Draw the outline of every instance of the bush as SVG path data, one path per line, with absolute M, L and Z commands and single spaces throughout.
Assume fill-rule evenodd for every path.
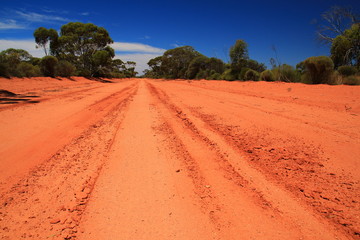
M 257 81 L 259 80 L 259 73 L 257 71 L 250 69 L 245 73 L 244 79 L 246 80 L 250 80 Z
M 44 76 L 55 77 L 56 70 L 56 66 L 58 62 L 58 60 L 56 57 L 52 56 L 46 56 L 42 58 L 40 62 L 41 70 Z
M 360 77 L 356 76 L 347 76 L 349 77 L 345 77 L 343 81 L 343 84 L 348 85 L 360 85 Z
M 270 70 L 266 70 L 262 72 L 261 72 L 260 76 L 260 80 L 265 81 L 275 81 L 275 77 L 272 71 Z
M 244 67 L 243 68 L 242 67 L 238 76 L 238 79 L 243 80 L 248 80 L 246 79 L 245 79 L 245 75 L 248 70 L 250 70 L 250 68 Z
M 339 71 L 340 75 L 344 76 L 348 76 L 355 75 L 358 71 L 356 67 L 352 66 L 340 66 L 338 69 L 338 73 Z
M 221 74 L 219 73 L 214 73 L 209 77 L 206 79 L 210 80 L 221 80 Z
M 17 65 L 17 77 L 36 77 L 41 75 L 41 72 L 39 67 L 26 62 L 21 62 L 21 63 Z
M 0 77 L 10 78 L 10 75 L 7 64 L 3 63 L 0 62 Z
M 58 76 L 65 77 L 69 77 L 73 76 L 76 70 L 76 67 L 69 62 L 64 60 L 60 60 L 56 66 L 56 75 Z
M 300 80 L 300 75 L 299 71 L 298 71 L 291 66 L 286 64 L 284 64 L 280 66 L 273 69 L 272 71 L 274 75 L 275 80 L 279 81 L 288 82 L 299 82 Z
M 315 84 L 330 84 L 332 81 L 334 70 L 334 64 L 330 57 L 323 56 L 319 56 L 317 57 L 312 57 L 308 58 L 303 62 L 305 67 L 305 77 L 306 77 L 305 81 Z
M 227 69 L 227 71 L 226 69 L 222 75 L 221 74 L 221 79 L 225 80 L 232 81 L 236 80 L 236 76 L 233 74 L 231 69 Z

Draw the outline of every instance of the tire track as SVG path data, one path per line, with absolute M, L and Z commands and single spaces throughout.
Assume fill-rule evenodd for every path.
M 196 137 L 207 145 L 209 150 L 214 151 L 217 156 L 216 161 L 221 167 L 221 171 L 225 172 L 225 178 L 231 181 L 238 186 L 243 186 L 239 191 L 244 192 L 251 196 L 253 200 L 258 203 L 261 207 L 269 209 L 273 216 L 283 216 L 279 218 L 286 222 L 291 222 L 294 229 L 300 230 L 301 236 L 314 237 L 319 238 L 319 236 L 325 239 L 333 238 L 336 236 L 342 239 L 348 239 L 333 228 L 330 232 L 328 228 L 324 223 L 326 222 L 319 218 L 310 211 L 300 204 L 296 198 L 275 184 L 266 179 L 263 174 L 253 168 L 245 161 L 240 157 L 238 152 L 225 140 L 222 135 L 207 128 L 207 123 L 192 114 L 188 111 L 173 104 L 170 98 L 161 90 L 152 84 L 148 83 L 150 89 L 170 111 L 175 116 L 181 120 L 183 126 L 190 130 Z M 323 235 L 325 231 L 329 235 Z
M 77 228 L 91 194 L 93 187 L 106 160 L 129 103 L 137 90 L 137 83 L 105 98 L 92 105 L 89 109 L 106 111 L 107 114 L 61 149 L 45 162 L 32 169 L 29 174 L 13 185 L 9 191 L 1 193 L 0 220 L 0 235 L 2 239 L 76 239 Z

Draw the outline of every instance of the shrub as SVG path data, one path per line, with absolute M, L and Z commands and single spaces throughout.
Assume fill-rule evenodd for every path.
M 348 85 L 360 85 L 360 77 L 356 76 L 347 76 L 349 77 L 345 77 L 343 81 L 343 84 Z
M 250 69 L 245 73 L 244 79 L 246 80 L 250 80 L 257 81 L 259 80 L 259 73 L 257 71 Z
M 10 75 L 9 70 L 7 64 L 3 63 L 0 62 L 0 77 L 10 78 Z
M 273 69 L 272 71 L 274 75 L 275 80 L 279 81 L 288 82 L 299 82 L 300 80 L 300 73 L 293 67 L 289 65 L 285 64 L 282 65 Z
M 319 56 L 317 57 L 312 57 L 308 58 L 303 62 L 305 67 L 305 75 L 307 79 L 304 79 L 307 81 L 314 84 L 330 84 L 332 80 L 332 76 L 334 71 L 334 64 L 330 57 L 323 56 Z
M 65 77 L 69 77 L 73 76 L 76 70 L 76 67 L 69 62 L 64 60 L 60 60 L 56 66 L 56 75 L 58 76 Z
M 228 81 L 232 81 L 236 80 L 236 77 L 233 73 L 231 69 L 227 69 L 227 71 L 226 69 L 222 75 L 221 74 L 221 79 L 228 80 Z
M 22 62 L 17 65 L 17 77 L 33 77 L 40 76 L 41 74 L 40 68 L 29 63 L 25 62 Z
M 56 57 L 52 56 L 46 56 L 42 58 L 40 62 L 41 70 L 44 76 L 55 77 L 56 68 L 57 62 L 58 64 L 58 60 Z
M 238 79 L 243 80 L 247 80 L 245 77 L 246 72 L 249 70 L 250 70 L 250 68 L 244 67 L 243 68 L 242 67 L 238 76 Z
M 349 76 L 354 75 L 358 72 L 356 67 L 352 66 L 340 66 L 338 69 L 338 73 L 339 71 L 340 75 L 345 76 Z
M 213 74 L 209 77 L 207 78 L 210 80 L 221 80 L 221 74 L 219 73 L 215 73 Z
M 266 70 L 262 72 L 261 72 L 260 76 L 260 80 L 265 81 L 275 81 L 275 77 L 272 71 L 270 70 Z

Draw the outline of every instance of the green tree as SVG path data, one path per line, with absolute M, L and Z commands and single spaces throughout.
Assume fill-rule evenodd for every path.
M 37 47 L 39 47 L 43 48 L 46 56 L 48 55 L 47 48 L 47 44 L 52 40 L 53 42 L 56 38 L 57 40 L 58 35 L 57 31 L 53 29 L 47 29 L 43 27 L 40 27 L 36 29 L 33 34 L 37 45 Z
M 337 36 L 341 36 L 345 34 L 346 29 L 350 28 L 353 24 L 360 24 L 360 18 L 359 14 L 355 13 L 351 8 L 347 7 L 333 6 L 328 10 L 321 15 L 322 20 L 320 25 L 318 26 L 317 35 L 319 41 L 324 44 L 332 44 Z
M 180 47 L 168 50 L 163 54 L 161 66 L 165 78 L 175 79 L 180 78 L 186 78 L 186 72 L 192 60 L 197 57 L 201 55 L 200 53 L 196 51 L 193 47 L 189 46 L 182 46 L 184 47 Z
M 230 48 L 230 52 L 229 52 L 231 64 L 240 64 L 242 60 L 244 60 L 249 59 L 248 52 L 248 48 L 247 43 L 243 40 L 237 40 L 234 45 Z
M 44 76 L 55 77 L 56 70 L 56 66 L 58 62 L 58 60 L 56 57 L 52 56 L 46 56 L 42 58 L 40 64 L 41 70 Z
M 66 60 L 76 66 L 80 73 L 86 73 L 92 75 L 99 73 L 99 67 L 103 68 L 103 65 L 99 66 L 99 62 L 103 63 L 104 57 L 107 54 L 103 52 L 99 54 L 98 51 L 107 51 L 110 56 L 113 57 L 112 51 L 109 46 L 113 41 L 105 28 L 97 26 L 91 23 L 71 22 L 62 26 L 60 32 L 60 36 L 50 39 L 50 49 L 52 54 L 61 60 Z M 111 64 L 111 61 L 106 63 Z
M 336 67 L 344 65 L 349 65 L 360 66 L 360 24 L 353 24 L 350 28 L 346 30 L 343 34 L 336 37 L 333 41 L 331 47 L 331 57 Z

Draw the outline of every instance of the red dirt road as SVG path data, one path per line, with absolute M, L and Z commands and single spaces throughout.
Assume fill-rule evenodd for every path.
M 114 80 L 110 82 L 100 82 L 79 78 L 69 80 L 39 79 L 0 79 L 0 105 L 0 239 L 268 239 L 360 239 L 360 120 L 360 87 L 253 82 L 195 81 L 166 81 L 146 79 Z

